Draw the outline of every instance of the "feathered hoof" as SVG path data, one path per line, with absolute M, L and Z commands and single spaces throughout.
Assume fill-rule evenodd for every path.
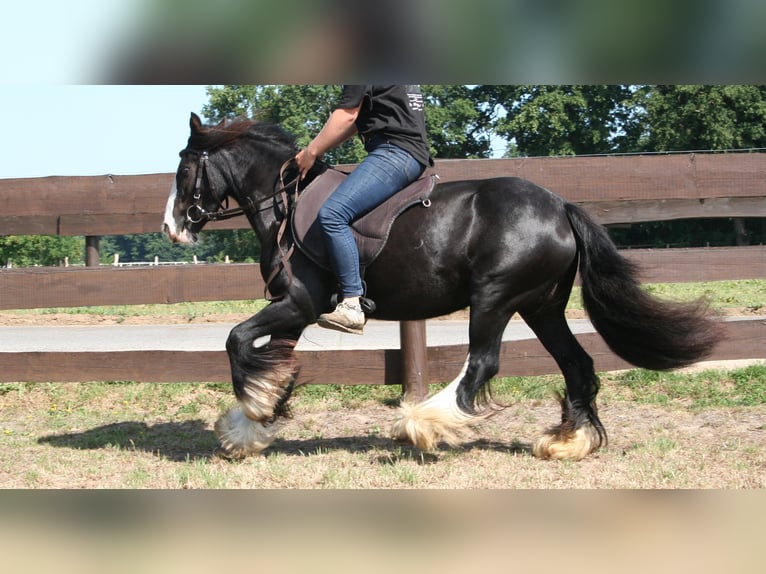
M 262 422 L 249 419 L 240 407 L 236 406 L 219 418 L 214 427 L 216 435 L 219 439 L 220 445 L 216 452 L 217 456 L 230 460 L 239 460 L 250 456 L 259 454 L 272 443 L 277 433 L 283 427 L 278 421 L 264 426 Z
M 428 452 L 434 451 L 441 442 L 453 447 L 459 446 L 469 437 L 472 425 L 486 418 L 496 411 L 490 410 L 480 415 L 469 415 L 459 410 L 457 406 L 453 404 L 450 409 L 439 408 L 429 405 L 427 401 L 423 403 L 415 404 L 405 402 L 401 404 L 397 420 L 393 423 L 391 435 L 394 440 L 410 443 L 421 450 Z
M 573 431 L 566 432 L 557 427 L 550 430 L 537 440 L 533 448 L 533 455 L 542 459 L 569 460 L 578 461 L 586 457 L 601 446 L 602 438 L 594 426 L 590 424 L 586 424 Z

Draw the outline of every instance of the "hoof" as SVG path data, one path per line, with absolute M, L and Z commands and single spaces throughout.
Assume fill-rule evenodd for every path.
M 600 447 L 602 443 L 602 437 L 593 425 L 587 424 L 573 431 L 563 431 L 559 428 L 554 428 L 537 440 L 533 448 L 533 455 L 542 459 L 567 460 L 581 460 Z
M 402 403 L 398 418 L 392 426 L 391 436 L 395 440 L 409 443 L 423 451 L 430 452 L 435 451 L 439 443 L 443 442 L 452 447 L 457 447 L 471 436 L 472 426 L 494 414 L 497 410 L 490 409 L 481 414 L 469 415 L 463 412 L 455 405 L 450 405 L 446 410 L 441 404 L 433 405 L 427 401 L 419 404 Z
M 246 416 L 242 409 L 238 406 L 230 410 L 215 423 L 215 431 L 220 443 L 219 451 L 225 453 L 225 457 L 231 460 L 238 460 L 253 455 L 259 454 L 272 443 L 277 433 L 282 427 L 279 420 L 267 425 L 259 421 L 252 420 Z

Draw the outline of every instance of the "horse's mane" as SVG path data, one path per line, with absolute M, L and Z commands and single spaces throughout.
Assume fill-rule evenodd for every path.
M 265 122 L 257 122 L 244 117 L 239 117 L 232 119 L 225 119 L 215 126 L 205 127 L 198 131 L 193 131 L 187 142 L 187 149 L 197 151 L 211 151 L 229 144 L 244 137 L 252 137 L 263 141 L 271 147 L 280 146 L 295 147 L 294 138 L 279 126 Z

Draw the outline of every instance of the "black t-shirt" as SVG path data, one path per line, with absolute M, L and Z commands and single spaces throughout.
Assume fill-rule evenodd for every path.
M 401 85 L 384 86 L 364 85 L 344 85 L 337 107 L 345 109 L 354 108 L 362 104 L 356 122 L 356 127 L 365 144 L 380 134 L 392 143 L 407 151 L 420 163 L 424 166 L 432 165 L 426 133 L 424 113 L 424 100 L 418 85 L 405 86 Z

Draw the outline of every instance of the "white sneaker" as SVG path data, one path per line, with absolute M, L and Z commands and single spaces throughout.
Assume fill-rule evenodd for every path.
M 320 315 L 317 320 L 317 324 L 325 328 L 331 329 L 354 334 L 363 334 L 363 330 L 366 320 L 364 313 L 358 303 L 356 305 L 350 304 L 345 301 L 341 301 L 333 312 Z

